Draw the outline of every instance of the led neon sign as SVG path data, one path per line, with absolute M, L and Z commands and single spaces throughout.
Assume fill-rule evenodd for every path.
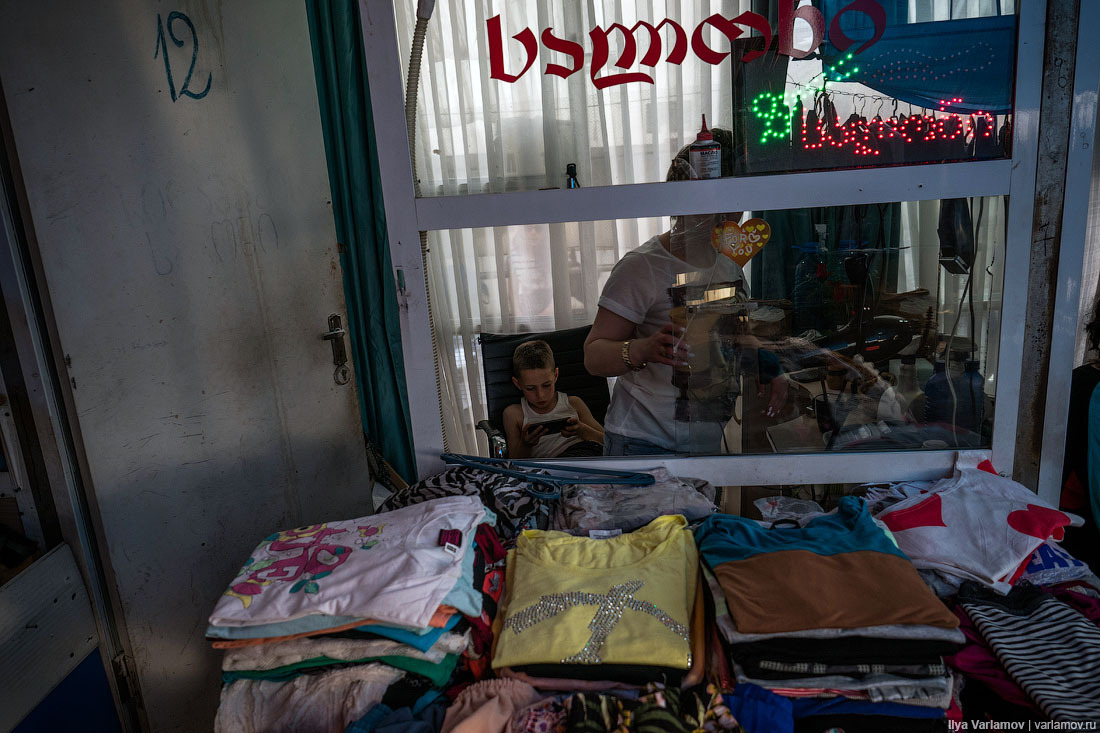
M 884 119 L 877 116 L 871 120 L 853 115 L 843 124 L 833 112 L 820 115 L 808 113 L 801 116 L 800 142 L 802 150 L 815 150 L 827 148 L 838 150 L 849 149 L 857 156 L 880 156 L 880 146 L 893 143 L 907 144 L 956 141 L 960 137 L 966 140 L 992 137 L 996 126 L 993 114 L 981 111 L 964 118 L 956 113 L 941 116 L 921 114 Z M 769 140 L 786 141 L 791 140 L 792 114 L 781 93 L 761 92 L 752 101 L 752 115 L 763 122 L 759 143 L 766 144 Z M 961 96 L 940 101 L 939 112 L 945 112 L 948 107 L 962 103 Z
M 790 108 L 785 104 L 783 95 L 769 92 L 762 92 L 755 97 L 752 102 L 752 112 L 755 117 L 764 121 L 764 125 L 760 140 L 762 144 L 767 143 L 769 139 L 790 140 L 791 124 L 791 115 Z
M 980 112 L 969 116 L 965 123 L 957 113 L 938 118 L 933 115 L 916 114 L 905 117 L 875 118 L 869 121 L 862 118 L 849 119 L 845 124 L 836 119 L 832 125 L 819 118 L 811 130 L 807 115 L 802 117 L 801 144 L 804 150 L 820 149 L 827 146 L 834 149 L 843 149 L 849 146 L 854 154 L 864 156 L 880 156 L 880 144 L 892 141 L 908 144 L 941 141 L 953 141 L 958 138 L 991 137 L 995 128 L 995 121 L 991 113 Z

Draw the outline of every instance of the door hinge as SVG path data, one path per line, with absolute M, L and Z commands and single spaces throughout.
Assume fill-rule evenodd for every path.
M 120 652 L 112 660 L 112 666 L 120 700 L 120 703 L 124 706 L 137 697 L 137 691 L 135 687 L 135 681 L 130 669 L 131 665 L 125 654 Z

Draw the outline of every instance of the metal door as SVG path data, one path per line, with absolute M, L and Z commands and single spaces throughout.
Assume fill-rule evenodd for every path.
M 75 413 L 77 438 L 84 451 L 108 569 L 116 584 L 144 706 L 154 731 L 210 730 L 217 702 L 220 658 L 202 637 L 207 615 L 226 584 L 257 542 L 276 529 L 368 513 L 370 484 L 354 381 L 341 385 L 326 332 L 331 314 L 344 314 L 343 292 L 304 3 L 299 0 L 179 0 L 168 2 L 58 0 L 0 5 L 0 68 Z

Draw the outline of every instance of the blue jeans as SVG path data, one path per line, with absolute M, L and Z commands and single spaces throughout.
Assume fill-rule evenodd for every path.
M 676 453 L 675 451 L 647 441 L 623 436 L 604 430 L 604 455 L 609 456 L 654 455 L 664 455 Z

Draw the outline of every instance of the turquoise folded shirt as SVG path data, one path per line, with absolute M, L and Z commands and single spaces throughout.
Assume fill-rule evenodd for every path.
M 802 527 L 766 529 L 753 520 L 726 514 L 712 514 L 695 529 L 696 543 L 708 566 L 713 568 L 722 563 L 743 560 L 765 553 L 794 550 L 803 550 L 826 556 L 858 551 L 877 551 L 908 559 L 873 520 L 865 502 L 856 497 L 846 496 L 839 499 L 837 512 L 815 518 Z

